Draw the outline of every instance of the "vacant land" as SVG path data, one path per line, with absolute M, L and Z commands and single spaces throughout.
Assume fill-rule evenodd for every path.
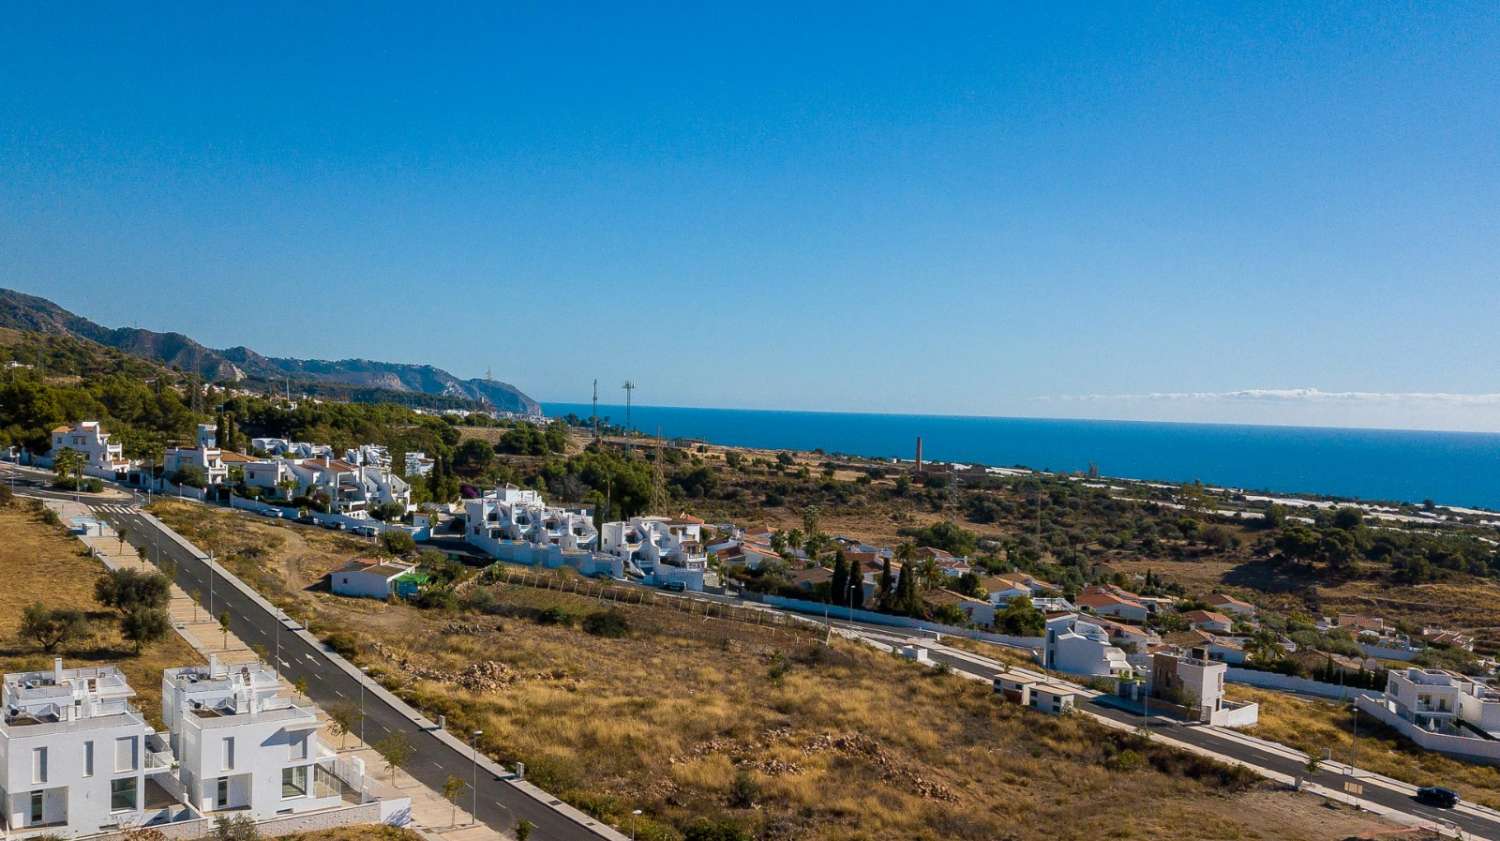
M 63 656 L 68 668 L 118 664 L 137 693 L 136 706 L 159 728 L 162 669 L 195 664 L 201 659 L 176 633 L 139 653 L 119 635 L 117 613 L 94 602 L 94 582 L 105 570 L 104 564 L 88 555 L 80 542 L 67 535 L 61 526 L 46 523 L 38 510 L 18 500 L 0 511 L 0 578 L 6 585 L 0 588 L 0 671 L 9 672 L 50 668 L 53 656 Z M 55 654 L 46 653 L 35 642 L 16 638 L 24 607 L 40 601 L 50 608 L 73 608 L 88 612 L 93 638 L 60 648 Z
M 316 628 L 351 630 L 358 641 L 357 661 L 428 714 L 445 714 L 455 728 L 482 729 L 484 750 L 502 761 L 525 761 L 531 779 L 595 815 L 628 827 L 633 808 L 644 812 L 635 829 L 640 839 L 676 839 L 698 821 L 725 822 L 763 839 L 1227 838 L 1336 839 L 1378 829 L 1378 824 L 1346 812 L 1334 812 L 1221 767 L 1108 730 L 1080 717 L 1051 718 L 999 703 L 985 687 L 841 641 L 825 648 L 819 635 L 704 618 L 648 605 L 613 606 L 619 622 L 584 621 L 612 607 L 568 592 L 494 584 L 466 596 L 467 610 L 447 614 L 305 589 L 314 570 L 329 568 L 366 545 L 329 532 L 173 503 L 158 509 L 164 520 L 184 526 L 200 544 L 272 578 L 294 575 L 280 590 L 316 613 Z M 1121 811 L 1119 803 L 1148 803 L 1153 808 Z
M 1394 731 L 1365 716 L 1360 717 L 1356 749 L 1354 737 L 1354 721 L 1349 705 L 1309 699 L 1233 684 L 1228 691 L 1229 697 L 1257 702 L 1260 706 L 1260 722 L 1250 733 L 1293 747 L 1322 758 L 1330 751 L 1335 762 L 1348 762 L 1356 750 L 1359 767 L 1416 785 L 1443 785 L 1456 788 L 1464 798 L 1500 809 L 1500 768 L 1467 763 L 1420 749 Z

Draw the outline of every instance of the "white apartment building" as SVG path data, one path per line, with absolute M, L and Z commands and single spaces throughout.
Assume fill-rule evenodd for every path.
M 405 511 L 411 510 L 411 486 L 388 469 L 352 464 L 326 456 L 300 459 L 276 458 L 249 462 L 242 466 L 245 485 L 259 487 L 274 495 L 292 497 L 320 492 L 328 498 L 331 510 L 355 518 L 365 518 L 370 508 L 387 504 L 397 504 Z M 282 485 L 289 480 L 297 485 L 289 491 Z
M 82 421 L 72 426 L 60 426 L 52 430 L 51 447 L 47 457 L 49 465 L 65 449 L 74 450 L 84 457 L 83 473 L 89 476 L 113 480 L 124 480 L 132 467 L 132 462 L 124 458 L 121 444 L 110 442 L 110 433 L 106 432 L 98 421 Z
M 224 483 L 228 477 L 228 468 L 216 443 L 216 426 L 212 424 L 200 424 L 197 429 L 196 447 L 190 448 L 173 447 L 165 450 L 162 476 L 169 480 L 180 471 L 195 473 L 202 478 L 205 486 L 216 486 Z
M 387 471 L 391 470 L 392 460 L 387 448 L 381 445 L 373 444 L 365 444 L 358 447 L 346 450 L 344 460 L 352 464 L 376 468 Z
M 263 452 L 272 456 L 285 456 L 292 459 L 305 458 L 314 458 L 324 456 L 332 457 L 333 453 L 332 445 L 322 445 L 305 442 L 295 442 L 280 438 L 251 438 L 251 452 Z
M 168 669 L 162 675 L 162 715 L 169 728 L 172 748 L 179 758 L 182 790 L 187 803 L 206 815 L 226 811 L 245 813 L 256 820 L 336 806 L 342 802 L 341 784 L 333 771 L 333 751 L 324 748 L 317 737 L 318 720 L 313 707 L 299 707 L 280 694 L 280 678 L 271 668 L 259 663 L 224 666 L 214 656 L 208 665 Z
M 1047 619 L 1042 654 L 1042 664 L 1048 668 L 1073 674 L 1097 676 L 1117 676 L 1131 671 L 1125 652 L 1111 644 L 1109 634 L 1097 624 L 1085 621 L 1074 613 Z
M 6 838 L 40 834 L 78 835 L 167 822 L 193 816 L 177 799 L 172 755 L 166 744 L 129 702 L 135 693 L 116 666 L 64 670 L 59 657 L 50 671 L 5 674 L 3 688 L 3 720 L 0 724 L 0 794 Z
M 429 457 L 422 451 L 409 452 L 405 453 L 405 476 L 409 479 L 416 477 L 425 477 L 431 474 L 435 466 L 435 459 Z
M 466 541 L 498 557 L 501 543 L 520 542 L 544 546 L 555 546 L 567 550 L 593 550 L 597 545 L 599 535 L 587 508 L 572 509 L 547 505 L 538 491 L 507 484 L 465 503 L 466 525 Z
M 648 579 L 649 583 L 661 584 L 680 581 L 690 590 L 701 591 L 708 568 L 707 557 L 702 538 L 703 521 L 688 517 L 671 518 L 654 516 L 607 523 L 600 528 L 601 550 L 620 559 L 628 570 L 639 573 Z

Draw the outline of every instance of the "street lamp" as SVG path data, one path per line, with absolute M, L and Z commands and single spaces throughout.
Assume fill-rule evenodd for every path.
M 472 797 L 471 806 L 471 817 L 474 822 L 478 824 L 477 807 L 477 741 L 479 737 L 483 735 L 483 731 L 475 729 L 472 733 L 471 739 L 472 769 L 471 773 L 472 777 L 471 784 Z
M 632 810 L 631 833 L 631 837 L 632 841 L 635 841 L 636 835 L 636 826 L 638 818 L 643 812 L 639 809 Z

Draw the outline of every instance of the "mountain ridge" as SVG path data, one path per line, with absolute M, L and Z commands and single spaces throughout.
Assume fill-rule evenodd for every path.
M 540 415 L 539 403 L 509 383 L 479 378 L 463 380 L 431 364 L 384 362 L 358 358 L 328 360 L 265 356 L 244 345 L 223 349 L 211 349 L 183 333 L 106 327 L 69 311 L 46 298 L 8 289 L 0 289 L 0 326 L 32 332 L 61 334 L 83 339 L 145 359 L 197 373 L 208 381 L 262 380 L 275 383 L 289 379 L 293 385 L 326 385 L 446 397 L 486 404 L 496 410 Z

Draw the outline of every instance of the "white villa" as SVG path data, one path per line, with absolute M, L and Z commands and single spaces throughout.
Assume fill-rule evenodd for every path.
M 98 421 L 82 421 L 72 426 L 60 426 L 52 430 L 52 445 L 47 457 L 48 465 L 65 449 L 73 449 L 84 457 L 83 473 L 88 476 L 113 480 L 124 480 L 132 467 L 132 462 L 124 458 L 121 444 L 110 442 L 110 433 L 106 432 Z
M 112 666 L 65 670 L 59 657 L 50 671 L 6 674 L 3 687 L 3 721 L 0 725 L 0 800 L 4 805 L 3 822 L 7 838 L 45 833 L 78 835 L 167 822 L 192 816 L 177 798 L 172 756 L 166 744 L 128 700 L 136 694 L 119 670 Z
M 352 464 L 373 467 L 389 471 L 392 465 L 391 457 L 387 448 L 381 445 L 373 444 L 365 444 L 355 448 L 346 450 L 344 460 Z
M 1048 668 L 1073 674 L 1096 676 L 1117 676 L 1131 671 L 1125 652 L 1111 644 L 1109 634 L 1099 625 L 1085 621 L 1075 614 L 1068 614 L 1047 619 L 1042 655 L 1042 665 Z
M 1394 729 L 1423 748 L 1483 763 L 1500 764 L 1500 691 L 1469 677 L 1448 670 L 1413 668 L 1388 671 L 1386 690 L 1383 695 L 1363 694 L 1356 696 L 1355 702 L 1359 709 Z
M 169 480 L 180 471 L 195 473 L 202 479 L 205 486 L 221 485 L 228 479 L 228 468 L 216 443 L 217 427 L 212 424 L 198 424 L 196 446 L 192 448 L 171 447 L 165 451 L 162 476 Z
M 703 545 L 701 520 L 685 516 L 674 518 L 651 516 L 607 523 L 601 529 L 602 551 L 621 560 L 627 571 L 640 574 L 654 584 L 681 582 L 690 590 L 702 591 L 708 571 L 707 555 Z
M 244 811 L 256 820 L 336 806 L 342 802 L 341 783 L 333 772 L 334 754 L 317 739 L 318 721 L 314 708 L 298 706 L 280 694 L 280 679 L 274 671 L 260 663 L 224 667 L 212 656 L 209 665 L 169 669 L 162 676 L 162 714 L 171 734 L 171 746 L 181 761 L 180 781 L 187 803 L 206 815 L 222 811 Z

